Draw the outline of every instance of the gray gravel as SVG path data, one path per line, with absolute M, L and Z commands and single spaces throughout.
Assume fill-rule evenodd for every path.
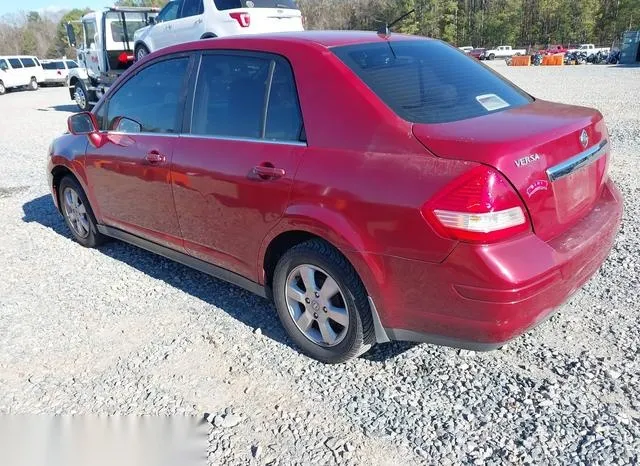
M 97 250 L 87 250 L 72 242 L 48 195 L 44 172 L 46 152 L 50 140 L 64 129 L 66 118 L 73 109 L 63 88 L 11 93 L 0 98 L 0 238 L 0 413 L 54 413 L 187 414 L 206 415 L 211 425 L 208 457 L 211 464 L 557 464 L 636 464 L 640 462 L 640 369 L 639 365 L 640 187 L 640 68 L 593 66 L 553 68 L 509 68 L 496 61 L 493 66 L 537 97 L 596 107 L 606 116 L 615 152 L 611 172 L 626 197 L 624 223 L 611 256 L 594 278 L 546 323 L 497 352 L 475 353 L 431 346 L 398 343 L 379 346 L 360 359 L 340 366 L 325 366 L 300 355 L 288 342 L 269 303 L 244 291 L 128 245 L 113 242 Z

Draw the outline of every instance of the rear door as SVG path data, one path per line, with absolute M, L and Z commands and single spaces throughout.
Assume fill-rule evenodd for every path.
M 89 188 L 100 215 L 105 223 L 158 243 L 178 250 L 182 250 L 182 241 L 174 207 L 170 176 L 170 166 L 182 119 L 185 97 L 185 83 L 190 63 L 190 56 L 180 55 L 156 60 L 138 71 L 112 93 L 96 111 L 100 125 L 108 136 L 109 142 L 99 148 L 88 145 L 85 162 Z
M 174 44 L 192 41 L 200 39 L 205 32 L 204 13 L 204 7 L 203 0 L 183 0 L 182 7 L 178 18 L 172 24 L 172 41 Z
M 187 251 L 195 256 L 256 280 L 258 251 L 264 237 L 281 217 L 287 205 L 297 166 L 306 149 L 306 143 L 301 140 L 302 122 L 297 93 L 290 64 L 280 56 L 235 52 L 202 54 L 187 134 L 183 135 L 174 153 L 172 175 L 176 208 Z

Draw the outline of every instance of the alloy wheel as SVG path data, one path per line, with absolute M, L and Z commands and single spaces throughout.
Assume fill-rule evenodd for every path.
M 145 48 L 143 47 L 139 47 L 137 51 L 136 58 L 137 61 L 142 60 L 147 54 L 147 52 Z
M 64 202 L 63 202 L 65 213 L 71 227 L 78 236 L 82 238 L 87 238 L 90 231 L 90 226 L 89 219 L 86 208 L 77 192 L 72 187 L 66 187 L 63 193 Z
M 86 107 L 86 97 L 84 92 L 82 88 L 77 86 L 76 86 L 74 95 L 76 103 L 78 107 L 84 110 Z
M 331 347 L 339 344 L 346 336 L 349 326 L 349 310 L 346 305 L 343 292 L 337 282 L 327 272 L 316 266 L 308 264 L 303 264 L 294 268 L 287 277 L 285 294 L 287 307 L 290 315 L 296 326 L 305 337 L 314 343 L 326 347 Z

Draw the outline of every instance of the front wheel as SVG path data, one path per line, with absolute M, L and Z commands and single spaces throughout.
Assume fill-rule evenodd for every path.
M 495 58 L 495 54 L 491 53 L 493 54 L 490 54 L 488 58 L 490 59 L 488 60 L 494 60 Z
M 310 240 L 294 247 L 285 253 L 276 266 L 273 282 L 273 294 L 276 308 L 283 326 L 291 338 L 304 354 L 325 363 L 341 363 L 357 356 L 368 350 L 375 341 L 372 316 L 369 306 L 367 293 L 356 272 L 340 252 L 322 240 Z
M 78 107 L 82 111 L 91 111 L 91 106 L 89 102 L 87 91 L 82 81 L 77 81 L 75 85 L 74 95 L 74 99 Z
M 86 247 L 93 248 L 103 243 L 106 237 L 97 230 L 97 223 L 87 198 L 82 188 L 76 179 L 70 176 L 65 176 L 61 181 L 58 189 L 59 197 L 59 203 L 64 219 L 74 238 L 77 242 Z
M 140 61 L 150 53 L 148 48 L 143 44 L 141 44 L 136 47 L 135 56 L 136 61 Z

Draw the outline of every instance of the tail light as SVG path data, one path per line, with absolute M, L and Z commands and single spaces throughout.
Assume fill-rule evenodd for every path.
M 524 204 L 518 194 L 505 178 L 498 171 L 483 165 L 475 168 L 456 179 L 423 205 L 421 211 L 423 216 L 436 231 L 442 236 L 462 241 L 476 243 L 491 243 L 531 230 L 530 224 Z
M 133 60 L 133 55 L 126 52 L 122 52 L 118 57 L 118 61 L 123 64 L 127 64 L 128 62 Z
M 234 12 L 229 14 L 231 17 L 236 20 L 241 27 L 245 28 L 250 26 L 250 14 L 247 12 Z

